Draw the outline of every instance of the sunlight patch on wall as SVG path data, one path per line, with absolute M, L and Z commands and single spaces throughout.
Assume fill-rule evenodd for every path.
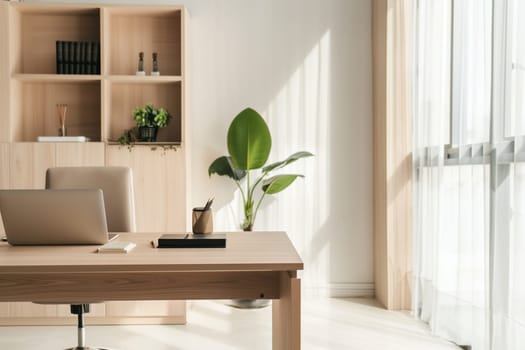
M 274 230 L 286 230 L 305 262 L 304 283 L 320 282 L 327 279 L 330 266 L 328 266 L 330 251 L 325 239 L 316 236 L 330 215 L 329 148 L 330 111 L 329 107 L 330 85 L 330 58 L 331 46 L 330 31 L 326 31 L 295 71 L 262 113 L 266 118 L 273 135 L 272 153 L 270 161 L 282 160 L 295 152 L 303 150 L 314 153 L 315 157 L 301 160 L 283 169 L 281 173 L 294 173 L 306 175 L 304 179 L 300 178 L 287 189 L 274 198 L 270 198 L 262 208 L 256 227 Z

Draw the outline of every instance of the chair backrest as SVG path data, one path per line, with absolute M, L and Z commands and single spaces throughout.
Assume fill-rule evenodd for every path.
M 134 200 L 133 181 L 131 169 L 126 167 L 57 167 L 48 169 L 46 173 L 46 189 L 74 189 L 97 188 L 102 189 L 103 193 L 108 229 L 111 232 L 132 232 L 136 231 Z

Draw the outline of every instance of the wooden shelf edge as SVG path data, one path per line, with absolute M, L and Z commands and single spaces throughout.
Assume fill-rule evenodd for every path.
M 168 75 L 162 76 L 147 76 L 125 75 L 110 75 L 103 77 L 113 83 L 165 83 L 182 82 L 182 76 L 174 76 Z
M 182 146 L 182 142 L 134 142 L 128 145 L 129 144 L 122 144 L 117 141 L 106 141 L 106 144 L 112 146 L 121 146 L 125 147 L 130 146 L 149 146 L 153 147 L 162 146 L 173 146 L 178 147 Z
M 81 13 L 87 11 L 95 11 L 99 10 L 103 6 L 96 4 L 82 4 L 60 3 L 30 3 L 12 2 L 11 5 L 15 8 L 21 13 L 34 14 L 76 14 Z
M 157 16 L 155 15 L 166 16 L 171 14 L 166 11 L 182 11 L 186 8 L 182 5 L 164 4 L 147 5 L 145 4 L 134 4 L 130 5 L 114 4 L 104 4 L 99 7 L 109 10 L 110 15 L 137 16 Z
M 106 76 L 98 75 L 76 74 L 40 74 L 18 73 L 12 75 L 12 78 L 22 82 L 83 82 L 100 81 L 104 79 L 116 83 L 167 83 L 182 82 L 182 77 L 169 75 L 161 76 L 146 76 L 124 75 L 104 75 Z
M 63 74 L 30 74 L 22 73 L 20 74 L 13 74 L 12 78 L 17 80 L 21 82 L 38 82 L 47 83 L 45 82 L 54 83 L 59 83 L 82 82 L 94 82 L 101 81 L 101 75 L 85 75 L 75 74 L 71 75 Z
M 0 143 L 19 144 L 50 144 L 54 145 L 59 144 L 69 144 L 67 145 L 74 144 L 84 144 L 82 145 L 89 144 L 102 144 L 105 142 L 97 140 L 94 140 L 83 142 L 74 141 L 70 142 L 64 142 L 62 141 L 58 142 L 38 141 L 36 140 L 32 141 L 18 140 L 14 140 L 16 141 L 12 141 L 0 142 Z

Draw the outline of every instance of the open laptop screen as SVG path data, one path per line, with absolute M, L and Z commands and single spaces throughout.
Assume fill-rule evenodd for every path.
M 8 242 L 12 245 L 58 245 L 103 244 L 108 241 L 108 235 L 102 189 L 68 189 L 66 190 L 0 190 L 0 210 Z

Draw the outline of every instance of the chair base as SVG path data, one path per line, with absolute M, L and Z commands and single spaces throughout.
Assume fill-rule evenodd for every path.
M 90 310 L 90 304 L 70 304 L 70 310 L 72 314 L 76 314 L 78 317 L 78 344 L 76 347 L 72 347 L 65 350 L 110 350 L 112 349 L 101 347 L 96 347 L 84 346 L 85 342 L 84 316 L 84 313 L 88 313 Z

